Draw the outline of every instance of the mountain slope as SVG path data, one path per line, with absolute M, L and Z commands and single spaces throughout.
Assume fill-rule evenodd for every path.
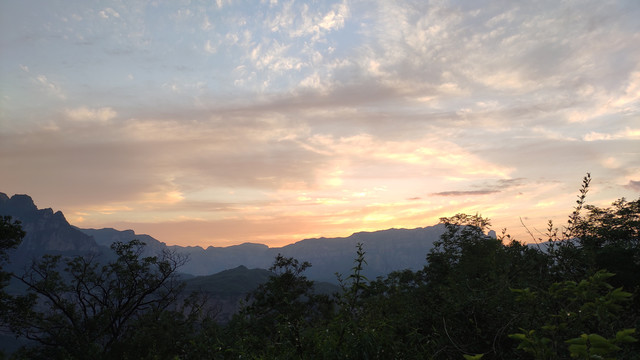
M 26 195 L 15 195 L 10 198 L 5 194 L 0 193 L 0 215 L 10 215 L 23 222 L 23 227 L 27 234 L 23 242 L 12 257 L 15 263 L 23 263 L 46 253 L 55 254 L 78 255 L 90 253 L 109 253 L 108 246 L 117 241 L 126 242 L 137 238 L 147 244 L 145 255 L 154 255 L 165 250 L 173 251 L 189 256 L 189 262 L 181 268 L 181 272 L 198 276 L 214 274 L 240 266 L 265 269 L 270 267 L 278 254 L 309 262 L 313 265 L 305 272 L 309 279 L 336 283 L 336 272 L 348 275 L 352 266 L 356 253 L 356 243 L 363 243 L 367 265 L 362 273 L 370 279 L 385 275 L 392 271 L 407 269 L 419 270 L 426 262 L 426 255 L 444 230 L 442 225 L 413 229 L 392 229 L 373 232 L 360 232 L 347 237 L 306 239 L 284 247 L 272 248 L 262 244 L 247 243 L 228 247 L 209 247 L 205 249 L 197 247 L 168 246 L 148 235 L 136 234 L 133 230 L 97 229 L 80 229 L 69 224 L 61 212 L 55 212 L 51 209 L 38 209 L 31 198 Z
M 208 303 L 214 306 L 218 310 L 217 320 L 224 323 L 230 320 L 233 314 L 237 312 L 241 303 L 247 295 L 269 280 L 273 273 L 267 270 L 261 269 L 249 269 L 243 265 L 208 276 L 200 276 L 185 280 L 185 294 L 196 292 L 206 295 Z M 314 282 L 314 292 L 322 294 L 331 295 L 340 291 L 340 287 L 336 285 L 325 282 Z
M 124 230 L 122 231 L 111 228 L 95 229 L 83 229 L 74 227 L 79 231 L 93 238 L 98 245 L 108 248 L 115 242 L 121 242 L 125 243 L 135 239 L 142 241 L 146 244 L 144 255 L 147 256 L 153 256 L 167 249 L 167 245 L 164 243 L 159 241 L 148 235 L 142 234 L 137 234 L 132 230 Z
M 213 274 L 240 266 L 265 269 L 270 267 L 278 254 L 311 263 L 312 267 L 307 270 L 306 275 L 313 280 L 337 282 L 335 273 L 349 274 L 356 254 L 356 243 L 363 243 L 367 265 L 362 273 L 372 280 L 396 270 L 410 269 L 417 270 L 426 264 L 426 255 L 444 230 L 442 225 L 413 229 L 392 229 L 373 232 L 360 232 L 344 238 L 328 238 L 306 239 L 284 247 L 272 248 L 265 245 L 249 243 L 225 247 L 209 247 L 205 249 L 197 247 L 168 246 L 147 235 L 139 235 L 130 230 L 122 231 L 111 229 L 79 229 L 94 237 L 99 244 L 107 246 L 114 241 L 128 241 L 134 239 L 140 239 L 149 245 L 150 254 L 166 249 L 189 255 L 189 262 L 181 268 L 182 272 L 199 276 Z
M 50 208 L 38 209 L 31 198 L 26 195 L 15 195 L 10 198 L 5 193 L 0 193 L 0 215 L 8 215 L 21 222 L 26 235 L 19 247 L 11 253 L 11 264 L 13 268 L 19 267 L 36 258 L 46 254 L 53 254 L 72 255 L 104 252 L 103 248 L 98 245 L 92 237 L 71 226 L 60 211 L 54 213 Z
M 335 282 L 335 273 L 349 274 L 353 265 L 353 261 L 356 255 L 356 245 L 362 242 L 365 253 L 366 265 L 362 273 L 370 279 L 374 279 L 378 276 L 383 276 L 393 271 L 407 269 L 418 270 L 426 264 L 426 255 L 433 246 L 433 242 L 437 240 L 444 231 L 444 226 L 437 225 L 435 226 L 412 229 L 391 229 L 372 232 L 359 232 L 345 238 L 328 238 L 308 239 L 284 247 L 278 250 L 283 255 L 297 258 L 302 261 L 309 261 L 313 266 L 307 270 L 307 276 L 312 279 Z
M 256 289 L 261 284 L 265 283 L 272 274 L 268 270 L 260 269 L 249 269 L 244 266 L 239 266 L 233 269 L 225 270 L 215 274 L 206 276 L 200 276 L 186 280 L 186 286 L 185 290 L 188 292 L 194 291 L 198 291 L 212 295 L 221 296 L 231 296 L 244 295 Z

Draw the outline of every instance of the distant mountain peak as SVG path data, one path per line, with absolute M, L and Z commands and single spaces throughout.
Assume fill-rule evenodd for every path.
M 14 212 L 22 214 L 26 214 L 37 211 L 38 209 L 33 200 L 30 196 L 23 194 L 16 194 L 9 198 L 6 194 L 0 192 L 0 206 L 13 209 Z
M 51 208 L 39 209 L 29 195 L 17 194 L 9 198 L 6 194 L 0 192 L 0 215 L 8 215 L 21 222 L 26 235 L 15 254 L 16 257 L 38 255 L 46 253 L 59 254 L 95 253 L 100 251 L 99 247 L 91 237 L 79 231 L 70 225 L 61 211 L 54 212 Z

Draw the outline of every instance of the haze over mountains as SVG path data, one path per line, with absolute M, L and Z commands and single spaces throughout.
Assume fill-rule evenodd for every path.
M 126 242 L 136 238 L 147 244 L 147 254 L 152 255 L 164 250 L 172 250 L 189 256 L 189 260 L 180 272 L 197 276 L 209 275 L 240 266 L 265 269 L 271 266 L 277 254 L 310 262 L 313 266 L 307 270 L 306 275 L 313 280 L 333 282 L 337 281 L 335 273 L 348 274 L 353 264 L 357 243 L 362 243 L 366 252 L 367 265 L 363 274 L 371 279 L 385 275 L 395 270 L 410 269 L 417 270 L 425 264 L 426 255 L 445 228 L 441 225 L 412 229 L 391 229 L 373 232 L 360 232 L 344 238 L 323 238 L 307 239 L 282 247 L 271 248 L 262 244 L 249 243 L 225 247 L 191 247 L 169 246 L 148 235 L 136 234 L 133 230 L 97 229 L 83 229 L 70 225 L 60 210 L 55 212 L 51 209 L 38 209 L 33 200 L 27 195 L 15 195 L 10 197 L 0 192 L 0 215 L 9 215 L 20 221 L 27 234 L 19 248 L 11 254 L 12 267 L 16 268 L 44 254 L 80 255 L 90 253 L 109 254 L 108 246 L 116 241 Z

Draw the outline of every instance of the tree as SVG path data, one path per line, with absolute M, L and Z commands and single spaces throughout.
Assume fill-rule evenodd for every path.
M 168 251 L 153 257 L 141 257 L 144 243 L 134 240 L 128 243 L 115 242 L 111 247 L 117 256 L 116 260 L 103 265 L 99 263 L 97 256 L 67 258 L 46 255 L 40 261 L 34 262 L 24 274 L 15 278 L 28 287 L 28 295 L 20 300 L 31 305 L 10 317 L 10 327 L 16 333 L 34 341 L 40 345 L 26 352 L 31 356 L 35 357 L 83 359 L 124 358 L 133 344 L 137 346 L 135 339 L 143 339 L 144 334 L 159 323 L 175 327 L 186 320 L 179 308 L 179 297 L 183 286 L 175 271 L 187 261 L 185 257 Z M 157 339 L 145 344 L 147 352 L 159 348 L 165 352 L 160 352 L 162 358 L 169 356 L 174 349 L 168 349 L 176 342 L 165 338 Z M 143 358 L 147 354 L 141 354 L 136 358 Z M 198 307 L 190 306 L 192 310 Z
M 504 235 L 498 238 L 487 235 L 490 224 L 489 220 L 478 215 L 458 214 L 452 217 L 440 219 L 447 229 L 427 256 L 428 263 L 424 269 L 426 294 L 422 308 L 429 309 L 424 315 L 423 322 L 432 328 L 432 352 L 443 358 L 461 357 L 465 355 L 472 357 L 476 354 L 488 354 L 497 358 L 512 358 L 511 343 L 507 336 L 517 323 L 519 310 L 513 299 L 510 288 L 523 286 L 540 286 L 546 282 L 547 257 L 538 249 L 527 246 Z
M 561 231 L 553 226 L 551 220 L 547 231 L 546 252 L 551 256 L 552 272 L 556 281 L 570 280 L 579 281 L 594 274 L 598 271 L 604 269 L 615 275 L 608 281 L 615 286 L 621 286 L 634 293 L 640 293 L 640 279 L 637 275 L 640 271 L 640 198 L 634 201 L 628 201 L 624 198 L 618 199 L 609 207 L 602 207 L 586 204 L 585 199 L 590 183 L 590 177 L 588 173 L 583 180 L 576 206 L 569 219 L 567 227 Z M 640 298 L 635 296 L 636 309 L 640 309 Z
M 300 358 L 305 354 L 311 352 L 312 342 L 309 331 L 314 326 L 323 321 L 327 314 L 328 308 L 328 298 L 322 295 L 314 294 L 313 289 L 314 282 L 307 279 L 302 273 L 312 264 L 306 262 L 300 263 L 297 259 L 284 257 L 278 253 L 273 265 L 269 269 L 273 274 L 266 283 L 262 284 L 246 298 L 247 303 L 241 310 L 239 315 L 234 318 L 230 326 L 236 339 L 234 346 L 239 354 L 248 353 L 255 357 L 259 354 L 268 358 Z
M 7 259 L 7 251 L 15 248 L 20 244 L 25 235 L 25 233 L 22 229 L 20 221 L 12 221 L 10 216 L 0 216 L 0 260 L 3 264 Z
M 12 273 L 4 270 L 4 267 L 8 260 L 8 253 L 11 249 L 15 249 L 21 242 L 25 235 L 23 230 L 19 221 L 12 221 L 10 216 L 0 216 L 0 327 L 4 330 L 9 321 L 8 318 L 14 312 L 16 308 L 23 306 L 17 302 L 15 297 L 9 294 L 5 288 L 8 286 L 11 279 Z M 0 349 L 0 358 L 3 358 L 3 351 Z
M 623 197 L 613 203 L 611 207 L 603 208 L 591 205 L 585 205 L 587 213 L 579 218 L 578 226 L 580 235 L 578 239 L 578 245 L 585 254 L 583 260 L 591 271 L 601 269 L 606 269 L 616 275 L 610 280 L 614 285 L 623 286 L 631 291 L 640 287 L 640 279 L 637 275 L 640 271 L 640 199 L 629 202 Z
M 565 228 L 560 231 L 549 222 L 545 252 L 549 259 L 549 271 L 548 278 L 552 280 L 548 287 L 529 287 L 514 289 L 517 301 L 528 310 L 521 312 L 521 331 L 509 336 L 518 341 L 518 349 L 528 353 L 536 359 L 577 358 L 607 358 L 615 354 L 627 358 L 632 354 L 637 354 L 640 349 L 632 335 L 640 324 L 640 280 L 637 275 L 640 271 L 640 199 L 629 202 L 622 198 L 614 202 L 611 207 L 602 208 L 585 203 L 592 177 L 588 174 L 584 177 L 576 205 Z
M 25 235 L 25 232 L 23 231 L 19 221 L 13 222 L 10 216 L 0 216 L 0 324 L 4 325 L 11 303 L 12 297 L 5 292 L 5 288 L 8 284 L 11 278 L 12 273 L 4 271 L 4 266 L 8 259 L 8 251 L 17 247 L 21 242 Z

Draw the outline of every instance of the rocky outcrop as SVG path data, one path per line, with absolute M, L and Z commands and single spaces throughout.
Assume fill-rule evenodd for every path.
M 61 211 L 54 212 L 51 208 L 39 209 L 28 195 L 15 195 L 9 198 L 6 194 L 0 192 L 0 215 L 9 215 L 14 220 L 20 221 L 23 229 L 27 234 L 15 253 L 15 257 L 30 255 L 30 257 L 46 254 L 83 254 L 100 252 L 101 249 L 92 237 L 71 226 Z

